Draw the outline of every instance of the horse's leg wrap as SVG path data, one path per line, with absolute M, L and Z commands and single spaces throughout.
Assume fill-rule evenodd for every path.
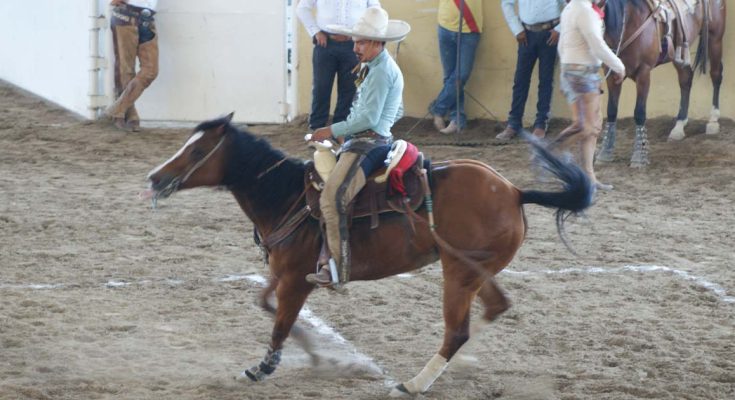
M 281 359 L 281 350 L 273 350 L 270 345 L 263 360 L 257 365 L 245 371 L 245 375 L 253 381 L 262 381 L 269 375 L 274 372 Z
M 417 376 L 412 379 L 393 388 L 389 395 L 392 397 L 397 397 L 410 394 L 424 393 L 444 371 L 448 365 L 447 359 L 436 353 L 432 358 Z
M 674 127 L 670 133 L 667 141 L 677 141 L 685 139 L 685 131 L 684 129 L 688 122 L 688 118 L 683 120 L 677 120 Z
M 636 128 L 635 138 L 633 152 L 631 157 L 630 166 L 636 168 L 641 168 L 646 166 L 650 163 L 648 155 L 648 150 L 647 131 L 644 125 L 637 125 Z
M 710 117 L 706 126 L 706 134 L 710 135 L 713 134 L 718 134 L 720 130 L 719 120 L 720 114 L 720 110 L 713 107 L 710 114 Z
M 596 161 L 603 162 L 610 162 L 614 160 L 614 155 L 613 153 L 615 145 L 616 137 L 616 122 L 608 122 L 606 125 L 605 131 L 601 145 L 599 150 L 596 156 Z

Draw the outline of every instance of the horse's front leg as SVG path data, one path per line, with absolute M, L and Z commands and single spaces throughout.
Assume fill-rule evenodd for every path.
M 692 68 L 689 66 L 684 67 L 680 66 L 676 66 L 676 67 L 680 89 L 680 106 L 675 125 L 668 137 L 668 141 L 677 141 L 685 139 L 685 133 L 684 128 L 688 122 L 688 113 L 690 98 L 690 93 L 694 74 Z
M 636 123 L 634 143 L 630 162 L 630 166 L 636 168 L 641 168 L 646 166 L 650 163 L 648 155 L 649 150 L 648 146 L 647 131 L 645 127 L 646 117 L 646 104 L 650 86 L 650 74 L 651 68 L 646 65 L 642 66 L 637 75 L 636 84 L 637 92 L 635 109 L 634 114 L 634 119 Z
M 596 157 L 596 161 L 603 162 L 610 162 L 614 160 L 614 150 L 616 138 L 616 125 L 620 95 L 622 90 L 622 83 L 616 83 L 613 74 L 607 78 L 608 97 L 607 114 L 607 122 L 601 145 Z
M 290 332 L 306 299 L 314 287 L 305 281 L 303 275 L 295 274 L 289 274 L 280 278 L 275 288 L 276 296 L 278 303 L 275 314 L 275 321 L 271 338 L 271 342 L 262 361 L 244 372 L 247 377 L 254 381 L 261 381 L 274 372 L 280 361 L 283 344 Z

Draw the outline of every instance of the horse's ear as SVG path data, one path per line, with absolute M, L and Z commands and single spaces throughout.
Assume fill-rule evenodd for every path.
M 231 122 L 234 115 L 234 111 L 224 117 L 224 122 L 223 124 L 216 127 L 216 130 L 218 134 L 223 134 L 225 131 L 226 126 Z

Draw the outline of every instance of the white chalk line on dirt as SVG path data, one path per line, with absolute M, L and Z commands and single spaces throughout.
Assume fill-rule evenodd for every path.
M 527 276 L 581 273 L 586 274 L 608 274 L 626 272 L 665 272 L 694 283 L 713 293 L 723 302 L 735 304 L 735 296 L 728 295 L 726 290 L 720 285 L 685 271 L 665 266 L 653 265 L 624 265 L 626 266 L 609 268 L 597 267 L 568 268 L 557 270 L 522 271 L 507 269 L 500 272 L 506 274 Z M 25 284 L 0 283 L 0 289 L 20 289 L 43 290 L 55 289 L 79 285 L 55 284 L 41 284 L 37 283 Z M 255 274 L 251 275 L 229 275 L 217 280 L 221 282 L 227 282 L 243 280 L 248 280 L 261 285 L 266 281 L 264 277 Z M 150 280 L 134 281 L 110 280 L 103 285 L 109 288 L 116 288 L 129 286 L 135 284 L 141 285 L 155 282 Z M 184 280 L 172 279 L 166 279 L 165 282 L 173 286 L 184 283 Z M 403 273 L 395 276 L 402 279 L 409 279 L 415 276 L 409 273 Z M 310 322 L 317 330 L 324 329 Z M 322 333 L 328 336 L 331 334 L 325 329 Z M 335 338 L 338 343 L 340 339 Z M 306 317 L 302 317 L 308 321 Z

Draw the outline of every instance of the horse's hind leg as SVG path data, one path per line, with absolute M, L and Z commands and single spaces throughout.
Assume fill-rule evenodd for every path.
M 718 134 L 720 129 L 719 120 L 720 115 L 719 104 L 719 96 L 723 75 L 723 68 L 722 57 L 723 53 L 722 44 L 722 40 L 724 33 L 724 7 L 718 20 L 719 24 L 712 24 L 716 29 L 710 32 L 709 48 L 710 62 L 710 75 L 713 86 L 713 104 L 709 120 L 706 126 L 706 134 Z M 713 12 L 717 12 L 720 10 L 714 9 Z
M 443 311 L 445 323 L 445 332 L 443 345 L 438 353 L 433 356 L 420 373 L 410 380 L 397 385 L 390 393 L 391 398 L 409 394 L 415 394 L 425 392 L 442 373 L 448 365 L 449 361 L 468 340 L 470 336 L 469 326 L 470 318 L 470 308 L 476 294 L 484 280 L 472 271 L 470 267 L 459 262 L 448 263 L 443 257 L 444 271 L 444 292 Z

